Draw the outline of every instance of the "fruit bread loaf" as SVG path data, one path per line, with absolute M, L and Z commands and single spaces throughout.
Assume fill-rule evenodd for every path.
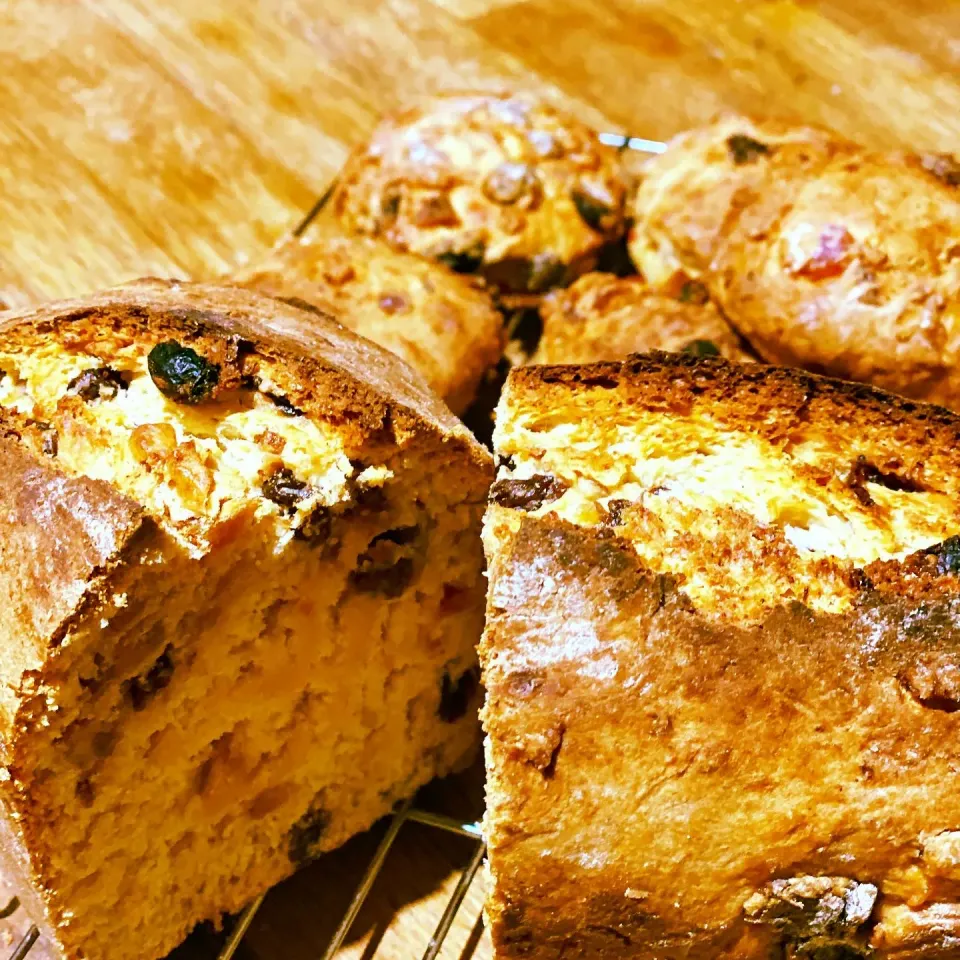
M 626 186 L 616 151 L 599 143 L 596 132 L 562 111 L 527 95 L 476 93 L 431 97 L 381 122 L 367 143 L 353 152 L 342 171 L 329 208 L 348 230 L 383 237 L 389 244 L 441 260 L 459 272 L 480 273 L 504 291 L 534 295 L 567 282 L 593 267 L 603 247 L 623 235 Z
M 481 660 L 486 688 L 489 862 L 493 884 L 488 910 L 498 957 L 543 960 L 577 957 L 735 960 L 957 957 L 960 928 L 960 416 L 859 385 L 772 367 L 657 352 L 618 363 L 520 368 L 511 374 L 498 410 L 495 440 L 500 465 L 484 527 L 490 582 Z
M 271 295 L 312 305 L 331 313 L 356 332 L 391 350 L 417 369 L 456 414 L 468 408 L 485 373 L 497 363 L 501 354 L 503 321 L 490 296 L 474 278 L 459 275 L 439 263 L 396 250 L 377 238 L 344 235 L 341 229 L 327 221 L 317 221 L 302 236 L 284 241 L 263 260 L 235 273 L 230 281 Z
M 748 361 L 752 358 L 745 345 L 709 300 L 705 288 L 697 281 L 686 282 L 676 296 L 652 290 L 639 276 L 620 277 L 603 273 L 590 273 L 580 278 L 568 288 L 551 292 L 541 304 L 542 332 L 532 363 L 578 363 L 624 359 L 630 354 L 658 349 L 700 355 L 721 355 L 733 360 Z
M 687 277 L 700 278 L 723 313 L 763 359 L 873 384 L 914 398 L 960 407 L 960 166 L 949 158 L 877 155 L 824 130 L 728 117 L 706 127 L 685 133 L 672 142 L 666 152 L 650 161 L 636 196 L 630 251 L 641 271 L 655 287 L 673 289 Z
M 474 648 L 484 614 L 479 519 L 491 469 L 486 454 L 406 364 L 335 323 L 270 298 L 235 288 L 143 281 L 80 300 L 56 303 L 5 319 L 0 327 L 0 740 L 7 851 L 43 908 L 42 924 L 58 955 L 76 960 L 150 960 L 168 952 L 198 921 L 237 909 L 318 852 L 341 844 L 427 780 L 457 767 L 474 749 L 477 688 Z

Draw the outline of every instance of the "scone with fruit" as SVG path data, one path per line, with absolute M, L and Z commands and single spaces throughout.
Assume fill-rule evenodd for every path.
M 3 519 L 0 689 L 6 853 L 23 871 L 19 888 L 55 955 L 88 960 L 147 960 L 165 955 L 198 921 L 238 909 L 312 856 L 364 829 L 429 778 L 448 772 L 470 755 L 476 740 L 477 681 L 473 647 L 482 626 L 483 586 L 478 516 L 491 471 L 487 455 L 405 363 L 333 322 L 267 297 L 231 288 L 143 281 L 80 300 L 54 303 L 5 319 L 0 327 L 0 507 Z
M 501 353 L 503 320 L 490 295 L 475 278 L 460 276 L 441 264 L 391 248 L 386 242 L 371 237 L 349 236 L 325 219 L 313 223 L 303 235 L 283 241 L 263 260 L 234 273 L 229 281 L 281 298 L 307 304 L 332 315 L 355 332 L 383 346 L 417 369 L 454 412 L 460 414 L 470 405 L 485 374 L 498 362 Z
M 367 143 L 354 151 L 342 171 L 329 207 L 347 230 L 382 237 L 394 246 L 437 259 L 461 273 L 480 273 L 501 289 L 512 294 L 537 294 L 565 283 L 593 267 L 602 248 L 624 234 L 625 183 L 616 152 L 598 142 L 596 132 L 560 110 L 527 95 L 476 93 L 437 96 L 382 120 Z
M 512 372 L 498 410 L 495 443 L 501 470 L 492 488 L 484 535 L 490 570 L 487 625 L 480 652 L 486 690 L 488 801 L 486 826 L 492 886 L 488 909 L 498 960 L 591 957 L 629 960 L 834 960 L 956 958 L 960 932 L 960 416 L 865 387 L 784 369 L 657 352 L 621 363 L 522 367 Z
M 656 350 L 691 353 L 697 356 L 721 355 L 732 360 L 747 361 L 753 359 L 746 346 L 712 304 L 703 285 L 695 281 L 685 283 L 675 296 L 653 290 L 638 276 L 619 277 L 603 273 L 590 273 L 580 278 L 568 288 L 552 292 L 541 304 L 542 331 L 538 346 L 532 358 L 533 363 L 579 363 L 623 359 L 631 354 Z
M 630 251 L 639 268 L 655 287 L 672 292 L 688 278 L 700 279 L 726 317 L 763 359 L 871 384 L 915 398 L 960 409 L 960 163 L 951 157 L 878 154 L 826 130 L 733 116 L 681 135 L 647 165 L 634 204 Z

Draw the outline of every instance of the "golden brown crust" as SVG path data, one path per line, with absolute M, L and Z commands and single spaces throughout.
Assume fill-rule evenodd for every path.
M 911 697 L 902 679 L 935 649 L 944 669 L 960 670 L 960 637 L 955 614 L 958 594 L 920 609 L 897 598 L 867 599 L 850 615 L 823 617 L 799 606 L 777 610 L 749 629 L 717 625 L 706 612 L 695 611 L 672 582 L 642 568 L 626 541 L 549 518 L 523 520 L 492 556 L 488 624 L 481 650 L 487 694 L 484 718 L 488 739 L 488 840 L 495 887 L 488 909 L 499 957 L 556 958 L 577 954 L 635 958 L 767 958 L 786 934 L 770 923 L 748 924 L 743 908 L 750 897 L 778 878 L 835 876 L 880 887 L 878 917 L 898 903 L 912 915 L 919 906 L 955 905 L 960 886 L 928 851 L 929 839 L 958 828 L 960 809 L 953 786 L 960 713 L 925 706 Z M 955 917 L 929 937 L 926 956 L 946 956 L 960 928 Z M 900 956 L 895 927 L 888 922 L 872 941 L 880 956 Z M 904 904 L 899 885 L 916 876 L 922 903 Z M 864 947 L 871 941 L 867 923 L 852 930 L 851 941 Z M 503 510 L 494 508 L 488 522 L 497 531 Z
M 282 359 L 275 372 L 286 397 L 297 407 L 343 428 L 348 445 L 368 441 L 386 428 L 402 436 L 424 431 L 439 440 L 464 446 L 479 465 L 488 462 L 487 454 L 412 368 L 399 358 L 346 329 L 336 319 L 316 309 L 305 309 L 240 288 L 149 279 L 128 284 L 78 300 L 54 302 L 26 312 L 5 315 L 0 324 L 3 337 L 42 343 L 52 330 L 69 325 L 72 320 L 96 321 L 102 330 L 147 338 L 151 343 L 172 336 L 216 350 L 236 349 L 237 341 L 250 341 L 267 362 Z
M 680 298 L 652 290 L 640 276 L 618 277 L 610 274 L 590 273 L 580 278 L 567 289 L 552 292 L 545 298 L 541 308 L 543 332 L 532 362 L 541 364 L 580 363 L 621 359 L 631 354 L 657 350 L 677 352 L 687 351 L 699 355 L 715 352 L 731 360 L 749 361 L 753 358 L 739 338 L 709 301 L 704 302 L 696 284 L 689 282 Z
M 333 223 L 317 221 L 303 236 L 283 241 L 263 261 L 234 273 L 230 281 L 278 298 L 307 302 L 338 318 L 346 327 L 395 353 L 420 372 L 454 412 L 460 413 L 470 404 L 483 374 L 500 359 L 503 322 L 489 295 L 479 284 L 424 258 L 398 251 L 374 237 L 345 236 Z
M 729 424 L 747 426 L 773 438 L 783 429 L 780 420 L 790 420 L 799 413 L 805 415 L 816 404 L 825 421 L 835 420 L 838 445 L 848 440 L 852 431 L 895 429 L 898 442 L 909 443 L 951 487 L 958 482 L 951 474 L 960 468 L 960 415 L 946 408 L 914 401 L 869 385 L 829 378 L 795 368 L 733 364 L 719 358 L 701 358 L 656 351 L 619 361 L 517 368 L 510 373 L 509 388 L 515 391 L 535 391 L 547 399 L 551 389 L 567 389 L 611 381 L 629 398 L 641 390 L 652 397 L 665 390 L 661 402 L 664 410 L 685 408 L 693 398 L 704 398 L 717 404 Z M 740 403 L 749 396 L 749 407 Z
M 382 121 L 369 142 L 354 152 L 342 172 L 330 206 L 350 231 L 381 236 L 394 246 L 443 260 L 462 272 L 480 271 L 503 290 L 536 293 L 554 287 L 591 268 L 601 247 L 622 234 L 625 188 L 615 151 L 598 144 L 595 133 L 568 115 L 526 96 L 480 93 L 435 97 Z
M 825 131 L 729 118 L 680 136 L 665 154 L 650 163 L 636 199 L 631 252 L 643 272 L 657 285 L 675 284 L 678 272 L 701 278 L 727 317 L 765 359 L 871 383 L 928 401 L 956 406 L 960 392 L 960 246 L 960 195 L 945 168 L 913 157 L 874 154 Z
M 953 784 L 960 757 L 960 544 L 956 517 L 934 536 L 929 547 L 902 559 L 884 559 L 850 574 L 845 603 L 827 611 L 773 590 L 751 614 L 712 604 L 644 552 L 660 534 L 654 521 L 642 532 L 613 510 L 597 523 L 560 514 L 572 474 L 539 475 L 499 481 L 493 487 L 484 533 L 489 565 L 488 620 L 480 651 L 486 689 L 488 800 L 486 827 L 493 887 L 488 910 L 498 957 L 553 960 L 574 955 L 672 960 L 767 960 L 770 956 L 949 957 L 960 935 L 960 807 Z M 618 363 L 522 368 L 512 372 L 497 416 L 502 475 L 522 476 L 530 461 L 543 462 L 553 421 L 590 409 L 620 430 L 650 411 L 669 436 L 711 420 L 731 447 L 749 434 L 783 444 L 767 452 L 772 461 L 799 447 L 808 466 L 826 477 L 861 451 L 877 460 L 895 450 L 904 474 L 877 480 L 909 491 L 916 476 L 956 501 L 960 416 L 863 386 L 790 370 L 656 353 Z M 709 564 L 734 571 L 743 592 L 775 578 L 776 554 L 768 553 L 754 571 L 746 551 L 708 557 Z M 763 525 L 742 513 L 743 541 L 769 551 Z M 545 425 L 527 451 L 517 423 L 538 411 Z M 603 452 L 586 481 L 605 484 L 612 457 Z M 736 515 L 705 502 L 703 508 L 720 528 Z M 570 461 L 584 438 L 569 433 Z M 643 451 L 635 459 L 635 475 L 642 479 Z M 743 473 L 733 491 L 753 482 Z M 563 395 L 582 399 L 565 408 Z
M 151 527 L 141 507 L 101 481 L 68 477 L 30 455 L 16 440 L 5 435 L 0 441 L 0 525 L 4 531 L 0 546 L 0 723 L 0 741 L 7 762 L 14 737 L 14 719 L 29 673 L 40 669 L 68 627 L 139 532 Z

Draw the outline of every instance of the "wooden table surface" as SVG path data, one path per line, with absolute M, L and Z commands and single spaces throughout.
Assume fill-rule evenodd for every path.
M 363 138 L 379 114 L 419 94 L 443 89 L 527 87 L 565 104 L 587 121 L 608 129 L 661 139 L 724 108 L 822 122 L 873 145 L 960 151 L 960 3 L 948 0 L 259 0 L 5 0 L 0 7 L 0 300 L 13 307 L 51 296 L 71 295 L 145 274 L 209 278 L 257 254 L 293 225 L 333 176 L 350 146 Z M 417 960 L 470 846 L 409 825 L 369 908 L 361 915 L 345 957 Z M 241 955 L 252 960 L 318 958 L 315 937 L 330 932 L 375 838 L 363 837 L 342 853 L 322 861 L 271 896 Z M 448 960 L 490 955 L 477 924 L 482 893 L 476 885 L 442 956 Z

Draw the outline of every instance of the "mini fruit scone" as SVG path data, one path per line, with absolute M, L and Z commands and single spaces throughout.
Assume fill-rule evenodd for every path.
M 335 323 L 264 296 L 233 288 L 145 281 L 4 318 L 0 328 L 0 589 L 0 714 L 4 851 L 23 871 L 17 888 L 56 956 L 89 960 L 151 960 L 166 954 L 198 922 L 239 908 L 311 857 L 361 831 L 424 782 L 463 763 L 478 740 L 475 651 L 484 613 L 480 513 L 492 470 L 485 452 L 405 363 Z
M 345 235 L 339 226 L 323 219 L 312 224 L 303 235 L 281 242 L 266 258 L 233 274 L 228 281 L 281 298 L 308 304 L 329 313 L 352 330 L 397 354 L 418 370 L 455 413 L 461 413 L 471 404 L 483 376 L 500 360 L 504 321 L 487 290 L 474 278 L 459 275 L 438 263 L 394 249 L 377 238 Z
M 689 281 L 681 287 L 676 297 L 654 290 L 639 276 L 620 277 L 604 273 L 590 273 L 580 278 L 568 288 L 550 293 L 541 303 L 542 334 L 532 359 L 533 363 L 581 363 L 623 359 L 631 354 L 659 350 L 691 353 L 697 356 L 720 355 L 732 360 L 747 361 L 753 359 L 746 346 L 710 302 L 705 287 L 697 281 Z
M 494 444 L 500 465 L 483 528 L 490 583 L 481 661 L 486 689 L 487 837 L 492 885 L 487 909 L 498 960 L 596 957 L 638 960 L 837 960 L 956 957 L 960 934 L 960 416 L 869 388 L 792 370 L 655 352 L 619 363 L 521 367 L 511 373 L 498 410 Z
M 341 172 L 329 208 L 349 231 L 381 236 L 391 244 L 439 260 L 461 273 L 481 273 L 499 288 L 512 293 L 535 294 L 563 284 L 593 267 L 602 248 L 623 235 L 626 187 L 616 151 L 599 143 L 597 133 L 564 112 L 527 95 L 476 93 L 433 97 L 383 120 L 366 144 L 354 151 Z
M 918 399 L 960 409 L 960 165 L 950 157 L 878 154 L 822 129 L 729 117 L 679 136 L 647 164 L 633 206 L 630 252 L 640 270 L 656 288 L 671 291 L 688 278 L 700 279 L 723 314 L 764 360 L 872 384 Z

